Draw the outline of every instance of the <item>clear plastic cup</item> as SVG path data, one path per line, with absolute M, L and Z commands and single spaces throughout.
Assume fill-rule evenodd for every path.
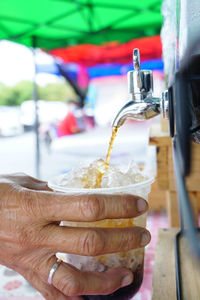
M 126 287 L 124 287 L 109 295 L 89 295 L 84 296 L 84 300 L 127 300 L 132 298 L 137 292 L 142 284 L 143 276 L 144 248 L 139 248 L 133 250 L 109 254 L 93 257 L 59 253 L 58 257 L 64 261 L 73 265 L 79 269 L 90 271 L 104 271 L 109 268 L 118 267 L 125 267 L 131 269 L 134 275 L 134 280 L 132 284 Z M 125 194 L 130 194 L 142 197 L 146 200 L 148 200 L 148 195 L 150 191 L 153 178 L 134 184 L 125 186 L 109 188 L 98 188 L 92 189 L 80 188 L 67 188 L 58 185 L 64 175 L 62 175 L 49 181 L 48 186 L 53 189 L 53 190 L 63 192 L 69 195 L 78 194 L 78 195 L 85 194 Z M 65 226 L 82 227 L 126 227 L 137 226 L 146 227 L 146 214 L 142 215 L 134 218 L 124 219 L 109 219 L 93 222 L 68 222 L 64 221 L 61 225 Z

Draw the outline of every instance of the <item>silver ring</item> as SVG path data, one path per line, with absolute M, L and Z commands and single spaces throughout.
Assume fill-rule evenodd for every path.
M 55 272 L 61 263 L 63 261 L 59 260 L 56 260 L 58 261 L 54 264 L 49 273 L 48 280 L 48 284 L 51 285 L 52 285 L 53 275 L 54 277 Z

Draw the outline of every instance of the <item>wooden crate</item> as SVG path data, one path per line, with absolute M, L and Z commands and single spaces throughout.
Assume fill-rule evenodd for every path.
M 151 187 L 151 191 L 148 198 L 149 208 L 151 210 L 165 210 L 166 208 L 166 201 L 167 191 L 163 190 L 160 189 L 158 185 L 158 180 L 155 180 Z
M 161 207 L 166 209 L 168 214 L 169 222 L 170 226 L 175 227 L 180 227 L 179 218 L 179 209 L 178 205 L 176 189 L 174 173 L 174 168 L 172 150 L 172 141 L 167 132 L 162 132 L 160 123 L 152 125 L 150 132 L 149 144 L 156 146 L 157 150 L 157 176 L 155 185 L 150 195 L 150 209 L 160 209 Z M 198 212 L 200 208 L 200 145 L 192 142 L 191 146 L 192 154 L 192 165 L 191 172 L 190 176 L 186 179 L 186 184 L 195 217 L 196 223 L 198 222 Z M 157 200 L 153 201 L 153 198 Z
M 159 232 L 158 241 L 156 247 L 155 262 L 153 279 L 152 300 L 177 300 L 176 293 L 175 260 L 175 253 L 174 242 L 175 236 L 179 229 L 177 228 L 173 228 L 169 229 L 160 229 Z M 200 300 L 200 263 L 194 257 L 190 252 L 187 242 L 185 238 L 181 238 L 180 244 L 180 248 L 181 276 L 182 288 L 183 300 Z

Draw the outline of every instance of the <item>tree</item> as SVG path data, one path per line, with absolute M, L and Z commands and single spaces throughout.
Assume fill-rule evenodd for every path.
M 21 105 L 22 102 L 32 99 L 32 82 L 28 81 L 22 81 L 11 87 L 0 83 L 0 105 L 15 106 Z M 48 84 L 45 86 L 38 86 L 38 91 L 39 99 L 53 101 L 57 100 L 67 102 L 70 98 L 76 99 L 76 96 L 72 88 L 66 83 L 50 83 L 52 84 Z
M 46 84 L 48 85 L 41 87 L 40 85 L 39 90 L 39 97 L 40 99 L 45 100 L 55 101 L 55 100 L 67 102 L 70 98 L 76 98 L 75 94 L 72 88 L 66 83 L 54 83 L 52 84 Z

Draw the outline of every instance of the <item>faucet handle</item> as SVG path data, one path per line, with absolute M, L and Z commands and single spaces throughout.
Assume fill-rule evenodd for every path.
M 133 51 L 133 65 L 135 70 L 140 70 L 140 55 L 138 47 L 137 49 L 136 47 Z
M 150 70 L 141 70 L 140 67 L 140 55 L 139 50 L 140 49 L 136 48 L 133 51 L 133 60 L 134 70 L 129 71 L 127 75 L 128 77 L 128 91 L 130 100 L 137 102 L 145 101 L 148 97 L 152 97 L 153 87 L 153 82 L 152 71 Z

